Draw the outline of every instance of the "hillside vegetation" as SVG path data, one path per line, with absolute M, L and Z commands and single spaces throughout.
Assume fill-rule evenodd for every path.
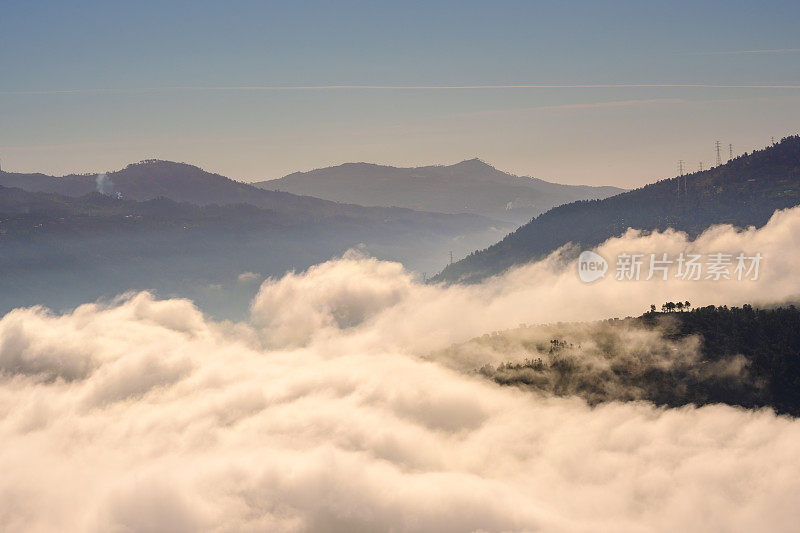
M 518 360 L 479 368 L 478 373 L 498 383 L 564 396 L 577 395 L 594 404 L 609 401 L 645 400 L 672 407 L 693 404 L 722 403 L 750 408 L 770 407 L 781 413 L 800 416 L 800 310 L 793 306 L 771 309 L 758 309 L 746 305 L 732 308 L 710 306 L 686 312 L 664 313 L 649 312 L 639 317 L 588 324 L 566 324 L 549 327 L 531 327 L 488 335 L 452 349 L 453 355 L 478 352 L 514 354 Z
M 683 231 L 694 237 L 712 225 L 727 223 L 742 227 L 764 225 L 775 210 L 793 207 L 800 203 L 800 136 L 791 136 L 773 146 L 734 158 L 726 164 L 705 171 L 661 181 L 606 199 L 575 202 L 555 208 L 539 216 L 488 248 L 472 253 L 464 259 L 446 267 L 433 281 L 460 282 L 474 282 L 502 272 L 512 266 L 540 258 L 571 241 L 584 249 L 593 247 L 632 228 L 651 231 L 672 228 Z

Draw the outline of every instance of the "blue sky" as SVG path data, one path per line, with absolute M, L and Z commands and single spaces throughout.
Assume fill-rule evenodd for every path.
M 796 2 L 541 2 L 192 2 L 4 2 L 0 19 L 0 158 L 5 169 L 54 172 L 111 170 L 140 159 L 154 157 L 191 162 L 239 179 L 266 179 L 294 171 L 350 161 L 368 161 L 400 165 L 450 163 L 477 156 L 504 170 L 570 183 L 636 185 L 674 174 L 678 158 L 692 167 L 713 162 L 713 142 L 733 143 L 735 152 L 754 149 L 800 129 L 800 3 Z

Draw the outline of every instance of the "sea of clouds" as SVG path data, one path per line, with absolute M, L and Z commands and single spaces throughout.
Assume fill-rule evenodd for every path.
M 790 531 L 796 528 L 800 495 L 800 422 L 765 410 L 753 411 L 718 405 L 663 410 L 644 402 L 608 402 L 592 408 L 581 398 L 544 396 L 498 385 L 464 370 L 490 361 L 470 360 L 464 369 L 435 355 L 454 343 L 523 323 L 590 320 L 638 314 L 667 300 L 689 300 L 695 305 L 789 302 L 800 294 L 800 209 L 778 212 L 762 230 L 713 227 L 692 243 L 678 231 L 643 235 L 634 231 L 600 245 L 597 251 L 608 259 L 622 252 L 760 252 L 763 256 L 759 281 L 602 281 L 584 285 L 578 278 L 575 264 L 559 253 L 473 287 L 424 285 L 399 265 L 351 253 L 307 270 L 264 281 L 245 322 L 213 322 L 189 300 L 160 299 L 149 293 L 127 294 L 111 302 L 86 304 L 61 315 L 42 308 L 17 309 L 0 318 L 0 523 L 4 531 L 592 531 Z

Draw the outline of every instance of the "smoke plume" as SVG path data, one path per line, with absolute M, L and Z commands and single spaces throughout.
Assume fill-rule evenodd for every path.
M 96 178 L 96 191 L 102 194 L 107 195 L 113 195 L 115 187 L 113 181 L 108 177 L 106 173 L 99 173 Z

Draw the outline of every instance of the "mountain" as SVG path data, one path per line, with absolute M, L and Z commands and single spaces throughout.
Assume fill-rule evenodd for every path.
M 500 273 L 512 266 L 543 257 L 563 245 L 572 242 L 586 249 L 625 232 L 629 228 L 662 231 L 670 227 L 687 233 L 693 238 L 711 225 L 725 223 L 741 226 L 763 226 L 775 210 L 800 205 L 800 136 L 784 138 L 779 144 L 735 158 L 723 165 L 704 171 L 660 181 L 607 199 L 575 202 L 552 209 L 519 228 L 501 241 L 445 268 L 433 281 L 472 282 Z
M 162 197 L 179 202 L 187 202 L 198 205 L 219 205 L 248 204 L 308 221 L 321 220 L 332 217 L 362 220 L 383 220 L 394 217 L 406 217 L 410 215 L 409 211 L 344 204 L 332 201 L 276 191 L 269 191 L 210 172 L 189 164 L 157 160 L 146 160 L 128 166 L 118 171 L 99 174 L 70 175 L 59 177 L 36 174 L 0 172 L 0 186 L 18 188 L 31 192 L 42 192 L 77 197 L 97 192 L 132 200 L 144 201 Z
M 543 326 L 526 326 L 482 336 L 462 344 L 449 347 L 443 355 L 451 361 L 493 360 L 493 354 L 504 354 L 517 360 L 494 365 L 487 364 L 474 372 L 497 383 L 559 396 L 579 396 L 592 405 L 612 401 L 646 401 L 671 407 L 720 403 L 748 408 L 770 407 L 779 413 L 800 417 L 800 310 L 794 306 L 760 309 L 745 305 L 741 307 L 710 306 L 685 312 L 665 313 L 649 312 L 635 318 L 615 319 L 591 323 L 562 323 Z M 642 334 L 657 336 L 657 350 L 642 349 Z M 698 341 L 696 351 L 681 344 L 691 337 Z M 665 352 L 671 354 L 667 360 L 662 357 Z
M 473 159 L 449 166 L 430 166 L 410 168 L 400 168 L 364 163 L 351 163 L 305 172 L 297 172 L 278 179 L 253 183 L 260 188 L 322 198 L 333 201 L 375 206 L 399 206 L 418 210 L 451 213 L 474 213 L 520 225 L 552 207 L 577 200 L 605 198 L 625 191 L 619 188 L 563 185 L 528 177 L 520 177 L 503 172 L 477 159 Z
M 248 203 L 200 205 L 161 197 L 141 201 L 94 192 L 81 196 L 68 196 L 0 186 L 0 301 L 0 314 L 18 306 L 41 304 L 60 309 L 127 290 L 154 290 L 162 294 L 189 297 L 220 318 L 235 318 L 245 311 L 257 285 L 242 286 L 237 280 L 243 272 L 256 279 L 304 269 L 355 248 L 379 258 L 400 261 L 410 269 L 429 272 L 440 269 L 450 249 L 460 254 L 498 239 L 502 234 L 494 222 L 479 216 L 419 212 L 406 209 L 364 208 L 279 193 L 300 205 L 322 203 L 329 211 L 321 215 L 304 209 L 272 210 Z M 252 188 L 257 194 L 275 194 Z
M 318 226 L 345 231 L 357 228 L 370 232 L 404 233 L 409 232 L 456 234 L 483 231 L 495 222 L 483 217 L 467 214 L 449 214 L 421 212 L 400 208 L 366 208 L 321 201 L 326 204 L 331 203 L 334 216 L 320 220 L 314 213 L 304 216 L 304 212 L 267 209 L 250 203 L 197 204 L 185 201 L 179 202 L 163 196 L 141 201 L 94 192 L 78 197 L 50 193 L 32 192 L 13 187 L 0 186 L 0 232 L 7 238 L 23 238 L 30 234 L 68 234 L 81 228 L 96 230 L 103 228 L 116 231 L 134 228 L 143 229 L 178 227 L 184 230 L 194 228 L 230 229 L 242 232 L 270 228 L 314 228 Z M 300 197 L 313 205 L 318 199 Z M 342 212 L 335 211 L 341 205 Z
M 52 235 L 61 238 L 69 238 L 84 234 L 98 235 L 102 232 L 117 232 L 135 230 L 156 230 L 208 228 L 218 231 L 231 230 L 241 231 L 274 229 L 288 227 L 292 220 L 281 214 L 247 204 L 199 206 L 185 202 L 180 203 L 162 197 L 141 202 L 121 199 L 95 192 L 79 197 L 71 197 L 49 193 L 34 193 L 15 188 L 0 187 L 0 234 L 7 240 L 25 240 L 34 235 Z

